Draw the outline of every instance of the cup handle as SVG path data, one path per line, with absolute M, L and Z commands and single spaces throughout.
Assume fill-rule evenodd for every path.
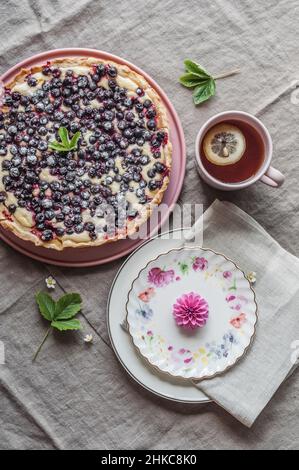
M 260 179 L 262 182 L 270 186 L 278 188 L 279 187 L 284 183 L 285 177 L 280 171 L 271 166 L 270 166 L 266 172 Z

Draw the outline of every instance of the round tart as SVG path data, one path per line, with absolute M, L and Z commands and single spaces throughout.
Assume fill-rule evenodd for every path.
M 99 245 L 132 235 L 149 217 L 154 207 L 160 203 L 168 184 L 171 165 L 171 146 L 166 111 L 158 95 L 143 77 L 126 66 L 90 58 L 56 59 L 28 70 L 22 70 L 5 89 L 4 103 L 0 112 L 0 224 L 21 238 L 46 247 L 61 250 L 67 247 L 82 247 Z

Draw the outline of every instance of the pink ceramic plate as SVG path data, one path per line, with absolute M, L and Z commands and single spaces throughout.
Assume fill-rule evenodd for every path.
M 99 59 L 110 60 L 127 65 L 137 72 L 144 76 L 151 85 L 159 94 L 168 111 L 170 126 L 171 140 L 173 147 L 173 164 L 169 186 L 166 191 L 163 200 L 163 207 L 160 220 L 148 232 L 148 237 L 152 236 L 156 234 L 161 225 L 167 220 L 179 196 L 182 186 L 184 177 L 186 161 L 186 153 L 184 136 L 181 124 L 176 111 L 163 91 L 154 80 L 139 68 L 123 59 L 105 52 L 91 49 L 75 48 L 69 49 L 58 49 L 38 54 L 17 64 L 0 77 L 4 84 L 10 82 L 22 67 L 29 68 L 38 64 L 44 63 L 48 60 L 64 57 L 94 57 Z M 126 255 L 135 249 L 145 241 L 139 239 L 133 240 L 129 239 L 111 243 L 101 247 L 84 248 L 76 249 L 69 248 L 59 252 L 41 247 L 37 247 L 30 242 L 23 241 L 4 229 L 0 228 L 0 238 L 18 251 L 30 257 L 49 264 L 73 267 L 81 267 L 98 265 L 106 263 Z

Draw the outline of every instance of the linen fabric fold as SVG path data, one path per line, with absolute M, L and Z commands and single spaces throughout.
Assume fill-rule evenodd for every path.
M 196 383 L 203 392 L 249 428 L 252 425 L 284 380 L 294 368 L 295 355 L 294 348 L 299 337 L 298 309 L 299 305 L 299 259 L 281 247 L 253 218 L 233 204 L 228 202 L 221 202 L 216 200 L 204 214 L 203 231 L 203 242 L 205 247 L 211 247 L 229 257 L 238 264 L 244 272 L 255 271 L 257 279 L 254 288 L 257 297 L 258 309 L 258 320 L 255 337 L 251 346 L 244 357 L 233 367 L 223 375 Z

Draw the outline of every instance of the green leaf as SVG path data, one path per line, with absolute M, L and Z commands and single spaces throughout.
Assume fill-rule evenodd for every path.
M 66 147 L 65 147 L 60 143 L 56 141 L 53 141 L 49 143 L 48 148 L 58 151 L 68 152 L 70 149 Z
M 215 94 L 216 88 L 215 82 L 213 78 L 211 78 L 196 87 L 193 93 L 193 100 L 195 105 L 197 105 L 207 100 L 212 96 Z
M 216 89 L 215 80 L 201 65 L 194 62 L 187 58 L 184 62 L 187 73 L 181 76 L 179 80 L 181 84 L 189 88 L 195 88 L 193 94 L 193 99 L 195 106 L 207 100 L 215 94 Z
M 61 297 L 56 304 L 55 315 L 53 319 L 58 320 L 62 319 L 63 320 L 73 318 L 81 309 L 82 300 L 80 295 L 76 293 L 68 293 Z
M 49 327 L 32 360 L 35 361 L 52 328 L 56 328 L 60 331 L 71 330 L 77 330 L 83 327 L 82 326 L 79 320 L 73 318 L 81 308 L 82 299 L 80 295 L 76 293 L 71 293 L 63 295 L 56 303 L 48 293 L 38 292 L 35 296 L 41 315 L 49 321 L 51 322 Z
M 42 292 L 38 292 L 35 296 L 37 304 L 38 304 L 40 312 L 43 317 L 49 321 L 51 321 L 54 319 L 56 304 L 55 302 L 49 294 Z
M 58 133 L 60 137 L 62 143 L 64 147 L 69 147 L 70 143 L 68 132 L 68 130 L 64 127 L 60 127 L 58 131 Z
M 76 148 L 77 148 L 78 141 L 81 136 L 81 135 L 80 131 L 79 131 L 75 133 L 72 138 L 69 144 L 69 148 L 72 150 Z
M 234 290 L 234 292 L 237 288 L 236 287 L 236 279 L 234 279 L 233 285 L 228 289 L 229 291 Z
M 186 87 L 190 87 L 188 88 L 194 87 L 201 84 L 207 80 L 207 79 L 205 76 L 204 78 L 192 73 L 186 73 L 179 78 L 180 83 Z
M 189 72 L 197 75 L 203 78 L 210 78 L 211 76 L 201 65 L 196 63 L 189 59 L 186 59 L 184 62 L 186 70 L 186 72 Z
M 216 85 L 215 81 L 222 78 L 228 77 L 240 72 L 240 69 L 231 70 L 230 72 L 222 73 L 217 76 L 213 76 L 208 73 L 200 64 L 196 63 L 189 59 L 187 59 L 184 61 L 186 73 L 179 78 L 180 83 L 185 86 L 189 88 L 195 87 L 193 94 L 193 99 L 195 106 L 207 100 L 215 94 L 216 89 Z
M 55 140 L 49 143 L 48 147 L 54 150 L 63 152 L 67 152 L 71 150 L 75 150 L 77 147 L 78 141 L 81 136 L 81 134 L 79 131 L 75 133 L 71 140 L 69 139 L 68 130 L 64 127 L 60 127 L 58 131 L 58 133 L 61 139 L 61 143 Z
M 77 330 L 82 328 L 82 326 L 79 320 L 75 319 L 68 319 L 70 320 L 53 321 L 51 322 L 51 326 L 61 331 L 70 330 Z
M 181 264 L 180 262 L 180 269 L 182 274 L 184 275 L 188 273 L 189 271 L 189 267 L 187 263 L 182 262 Z

